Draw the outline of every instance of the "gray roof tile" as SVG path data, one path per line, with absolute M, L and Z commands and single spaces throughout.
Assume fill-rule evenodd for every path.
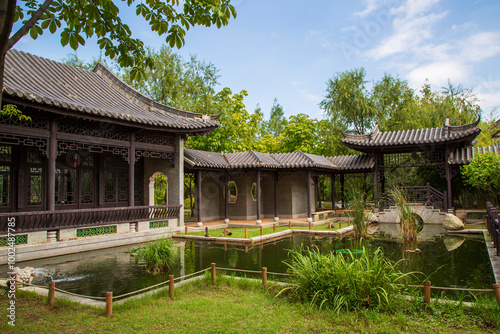
M 7 54 L 5 60 L 4 85 L 3 90 L 5 94 L 38 103 L 58 107 L 85 114 L 96 115 L 112 119 L 117 119 L 135 123 L 159 127 L 176 129 L 193 130 L 218 127 L 217 123 L 212 116 L 205 116 L 176 109 L 158 103 L 127 85 L 102 64 L 98 64 L 92 73 L 90 72 L 16 50 L 10 50 Z

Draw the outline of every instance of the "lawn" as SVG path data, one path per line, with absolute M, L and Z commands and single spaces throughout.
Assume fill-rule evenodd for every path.
M 245 238 L 245 228 L 227 228 L 227 233 L 231 232 L 231 235 L 227 235 L 227 237 L 234 238 Z M 290 228 L 287 226 L 276 226 L 276 230 L 275 232 L 273 227 L 263 228 L 262 236 L 276 232 L 280 232 Z M 248 238 L 256 237 L 261 235 L 260 231 L 260 227 L 256 228 L 253 226 L 247 229 Z M 210 236 L 215 237 L 224 237 L 224 229 L 214 229 L 209 231 Z M 320 231 L 324 231 L 329 230 L 329 224 L 322 224 L 320 225 L 312 226 L 312 230 Z M 188 235 L 205 236 L 205 230 L 200 231 L 188 231 Z M 292 226 L 292 230 L 307 230 L 310 228 L 307 226 Z M 339 229 L 339 222 L 332 222 L 332 231 Z M 343 221 L 342 227 L 347 227 L 347 221 Z
M 271 286 L 266 290 L 262 289 L 260 283 L 219 277 L 216 285 L 212 285 L 208 278 L 176 288 L 174 301 L 168 297 L 168 291 L 163 291 L 155 295 L 127 302 L 122 305 L 114 305 L 112 318 L 105 318 L 103 309 L 88 307 L 57 298 L 53 308 L 49 308 L 46 304 L 47 298 L 28 293 L 19 292 L 16 307 L 17 322 L 15 329 L 6 324 L 5 310 L 2 306 L 0 332 L 27 333 L 99 333 L 103 332 L 118 333 L 402 333 L 494 333 L 500 331 L 500 313 L 496 304 L 483 305 L 472 307 L 433 305 L 430 310 L 421 302 L 411 302 L 403 301 L 396 311 L 381 314 L 376 310 L 369 310 L 336 313 L 330 310 L 322 310 L 290 300 L 286 294 L 275 297 L 281 287 Z M 3 289 L 1 299 L 6 300 Z

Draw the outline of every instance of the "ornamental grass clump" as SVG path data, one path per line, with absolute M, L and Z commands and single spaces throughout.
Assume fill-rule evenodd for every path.
M 163 238 L 149 242 L 146 246 L 144 246 L 132 249 L 130 252 L 132 256 L 145 261 L 147 272 L 155 275 L 169 270 L 179 264 L 179 253 L 171 239 Z
M 343 254 L 339 252 L 334 253 L 322 254 L 318 251 L 305 250 L 302 248 L 290 251 L 290 259 L 286 262 L 291 278 L 292 287 L 284 288 L 280 293 L 288 290 L 292 296 L 303 302 L 307 302 L 311 307 L 314 305 L 333 309 L 337 312 L 341 310 L 357 310 L 366 308 L 384 310 L 394 309 L 398 299 L 393 297 L 399 294 L 401 288 L 397 284 L 402 282 L 404 278 L 413 274 L 404 274 L 397 269 L 399 262 L 393 263 L 384 257 L 380 248 L 371 253 L 363 246 L 361 253 L 356 255 L 349 251 Z
M 408 204 L 408 201 L 404 192 L 401 189 L 395 188 L 390 191 L 390 196 L 395 203 L 397 209 L 397 213 L 400 219 L 401 233 L 401 240 L 403 244 L 411 245 L 415 246 L 417 242 L 417 238 L 419 229 L 418 220 L 418 216 L 413 212 Z
M 369 223 L 366 218 L 365 211 L 364 194 L 356 188 L 352 187 L 348 190 L 349 203 L 351 204 L 352 210 L 349 215 L 352 219 L 355 234 L 354 235 L 356 239 L 367 238 L 368 236 L 368 229 Z

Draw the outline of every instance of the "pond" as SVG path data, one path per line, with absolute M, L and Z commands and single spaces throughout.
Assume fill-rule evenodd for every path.
M 36 268 L 34 284 L 47 285 L 52 278 L 58 288 L 80 294 L 94 296 L 104 296 L 107 291 L 112 291 L 115 296 L 149 286 L 167 280 L 170 273 L 177 277 L 208 268 L 213 261 L 219 267 L 258 270 L 266 266 L 269 272 L 286 272 L 286 266 L 283 262 L 287 257 L 289 249 L 302 245 L 316 249 L 324 253 L 352 247 L 352 241 L 349 237 L 338 238 L 301 236 L 297 235 L 259 246 L 245 248 L 240 246 L 216 244 L 207 242 L 178 242 L 181 252 L 181 266 L 171 272 L 154 276 L 146 273 L 144 265 L 126 253 L 137 245 L 100 250 L 18 263 L 21 268 L 28 266 Z M 440 235 L 426 238 L 417 245 L 421 253 L 406 253 L 400 243 L 385 230 L 381 237 L 372 239 L 367 243 L 367 248 L 372 251 L 379 247 L 383 249 L 385 256 L 394 261 L 405 258 L 401 268 L 405 271 L 418 271 L 428 276 L 433 286 L 480 288 L 490 288 L 494 281 L 492 272 L 483 237 Z M 0 266 L 0 277 L 5 277 L 7 270 L 6 266 Z M 425 276 L 420 276 L 423 282 Z

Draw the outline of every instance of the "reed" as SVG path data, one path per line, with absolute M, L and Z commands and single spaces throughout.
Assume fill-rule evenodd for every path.
M 397 286 L 404 278 L 412 275 L 412 273 L 402 273 L 397 268 L 399 262 L 393 263 L 384 257 L 380 248 L 371 253 L 363 246 L 361 254 L 354 254 L 349 251 L 345 254 L 337 253 L 322 254 L 317 251 L 306 250 L 302 247 L 289 252 L 290 259 L 285 262 L 288 267 L 288 272 L 292 274 L 291 279 L 292 286 L 282 290 L 280 294 L 286 291 L 299 300 L 317 306 L 330 308 L 336 311 L 345 310 L 356 310 L 370 308 L 385 310 L 394 308 L 399 299 L 395 297 L 402 288 Z
M 397 208 L 397 213 L 400 219 L 401 233 L 401 239 L 402 243 L 409 245 L 416 245 L 417 241 L 418 231 L 418 217 L 415 213 L 411 211 L 406 195 L 402 190 L 397 188 L 393 188 L 389 194 L 391 198 L 394 202 Z
M 365 210 L 364 195 L 361 191 L 354 187 L 350 187 L 348 191 L 348 195 L 349 203 L 351 204 L 352 210 L 349 214 L 350 218 L 351 217 L 354 228 L 355 236 L 356 239 L 367 238 L 368 236 L 368 229 L 369 223 L 366 218 L 365 214 Z
M 134 248 L 129 252 L 132 256 L 145 261 L 146 265 L 146 270 L 147 272 L 155 275 L 169 270 L 179 264 L 179 253 L 171 239 L 163 238 L 149 242 L 147 245 L 140 247 Z

